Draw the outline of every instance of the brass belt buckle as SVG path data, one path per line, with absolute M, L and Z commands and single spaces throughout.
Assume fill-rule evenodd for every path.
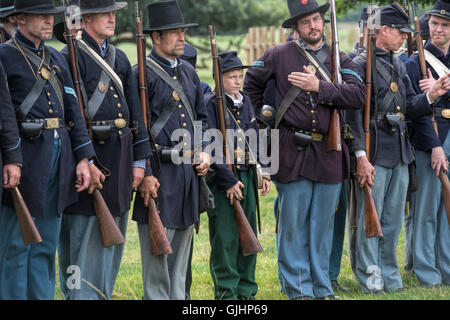
M 114 125 L 115 123 L 116 128 L 121 129 L 125 127 L 126 125 L 126 120 L 122 118 L 118 118 L 114 120 Z
M 311 135 L 313 141 L 322 141 L 323 139 L 323 135 L 319 133 L 316 133 L 312 132 Z
M 447 118 L 447 119 L 450 118 L 450 109 L 443 109 L 441 112 L 442 117 Z
M 194 152 L 191 150 L 187 150 L 183 151 L 183 158 L 185 158 L 189 159 L 193 158 Z
M 46 129 L 58 129 L 60 127 L 59 124 L 59 118 L 47 118 L 45 119 L 46 123 Z

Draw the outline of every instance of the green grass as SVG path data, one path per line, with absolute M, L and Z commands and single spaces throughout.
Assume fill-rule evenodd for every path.
M 348 257 L 347 242 L 345 242 L 339 281 L 343 286 L 350 288 L 350 293 L 336 293 L 344 300 L 427 300 L 431 299 L 442 300 L 450 300 L 450 287 L 444 287 L 428 289 L 420 287 L 415 276 L 403 271 L 404 261 L 404 234 L 402 230 L 397 251 L 397 257 L 404 284 L 404 290 L 397 292 L 378 295 L 367 295 L 360 292 L 359 286 L 352 273 Z M 281 300 L 288 299 L 285 295 L 281 293 L 278 281 L 275 239 L 275 224 L 273 212 L 273 202 L 276 196 L 276 191 L 273 184 L 269 195 L 261 198 L 262 233 L 258 236 L 265 251 L 257 256 L 256 279 L 259 289 L 256 299 Z M 124 253 L 120 270 L 116 283 L 113 298 L 119 300 L 136 300 L 141 299 L 143 293 L 141 275 L 140 249 L 137 231 L 136 223 L 130 220 L 128 227 Z M 208 219 L 206 214 L 202 214 L 199 234 L 194 237 L 194 253 L 192 263 L 193 282 L 191 290 L 191 299 L 196 300 L 206 300 L 213 299 L 213 289 L 211 277 L 209 270 L 209 258 L 210 250 L 208 230 Z M 358 36 L 358 30 L 354 28 L 344 27 L 340 29 L 341 50 L 348 52 L 353 48 Z M 123 44 L 119 46 L 129 57 L 132 65 L 136 64 L 136 47 L 132 44 Z M 200 79 L 212 85 L 210 63 L 207 68 L 198 70 Z M 218 40 L 219 46 L 233 37 L 222 37 Z M 52 41 L 50 45 L 62 50 L 63 45 Z M 62 299 L 57 280 L 56 299 Z M 197 39 L 191 39 L 196 44 Z M 202 54 L 200 58 L 206 56 Z

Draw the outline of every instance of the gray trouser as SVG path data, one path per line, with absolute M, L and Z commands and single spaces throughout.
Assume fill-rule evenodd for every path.
M 185 285 L 187 266 L 193 234 L 193 225 L 185 229 L 174 229 L 166 228 L 166 232 L 174 254 L 157 256 L 151 254 L 150 239 L 148 224 L 144 224 L 138 223 L 138 230 L 140 242 L 143 283 L 144 300 L 185 300 Z
M 97 218 L 94 216 L 90 216 L 79 214 L 63 215 L 58 251 L 60 283 L 63 294 L 67 300 L 94 300 L 111 299 L 115 283 L 119 270 L 124 249 L 124 244 L 116 245 L 108 248 L 104 248 L 102 242 Z M 114 218 L 124 236 L 126 236 L 126 232 L 128 221 L 128 211 L 120 217 Z

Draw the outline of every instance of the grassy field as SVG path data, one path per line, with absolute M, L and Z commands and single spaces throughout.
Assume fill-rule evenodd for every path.
M 344 286 L 351 289 L 348 293 L 335 293 L 343 300 L 446 300 L 450 299 L 450 287 L 444 287 L 428 289 L 420 287 L 414 275 L 409 274 L 403 271 L 404 261 L 404 234 L 402 230 L 397 251 L 397 257 L 404 283 L 404 291 L 379 295 L 368 295 L 362 294 L 350 268 L 347 246 L 347 242 L 345 243 L 340 277 L 339 282 Z M 264 249 L 263 253 L 259 254 L 256 271 L 256 278 L 259 288 L 256 299 L 275 300 L 284 300 L 288 298 L 281 293 L 278 281 L 275 239 L 275 224 L 273 212 L 273 202 L 276 196 L 276 191 L 273 184 L 269 195 L 261 199 L 262 231 L 258 236 Z M 120 300 L 140 300 L 143 294 L 141 278 L 140 250 L 136 223 L 130 220 L 128 227 L 126 244 L 121 267 L 115 287 L 113 299 Z M 190 296 L 194 300 L 206 300 L 213 299 L 212 283 L 209 271 L 209 258 L 210 250 L 208 230 L 208 219 L 206 214 L 202 214 L 199 234 L 195 236 L 194 253 L 192 262 L 193 282 Z M 358 30 L 348 26 L 340 30 L 341 50 L 346 52 L 350 51 L 357 40 Z M 125 44 L 119 47 L 126 52 L 133 66 L 136 62 L 135 45 Z M 202 81 L 212 84 L 211 72 L 209 68 L 198 71 Z M 63 299 L 57 282 L 56 299 Z M 52 41 L 51 45 L 61 50 L 63 45 Z M 218 44 L 228 41 L 229 37 L 223 37 L 218 40 Z

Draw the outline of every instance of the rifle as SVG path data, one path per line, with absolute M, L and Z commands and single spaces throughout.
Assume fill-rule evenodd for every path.
M 360 35 L 358 47 L 358 51 L 357 49 L 358 54 L 362 52 L 364 49 L 364 44 L 365 32 L 365 28 L 367 25 L 367 21 L 363 20 L 361 21 L 360 22 Z
M 332 79 L 333 83 L 342 83 L 342 79 L 340 71 L 339 46 L 337 27 L 336 9 L 335 0 L 330 0 L 330 12 L 332 35 L 332 62 L 333 68 Z M 338 109 L 331 109 L 331 113 L 330 120 L 327 142 L 327 152 L 332 151 L 342 151 L 341 138 L 340 116 Z
M 147 116 L 148 106 L 147 77 L 145 59 L 146 56 L 145 51 L 145 45 L 146 41 L 145 36 L 143 33 L 142 20 L 142 16 L 139 7 L 139 2 L 135 1 L 136 33 L 137 48 L 138 68 L 138 80 L 139 94 L 145 126 L 150 136 L 149 127 L 149 116 Z M 154 199 L 150 196 L 148 210 L 148 220 L 150 239 L 151 250 L 153 255 L 159 255 L 172 254 L 173 252 L 162 222 Z M 148 160 L 148 165 L 150 165 L 150 160 Z
M 412 36 L 410 32 L 408 32 L 407 44 L 408 52 L 408 57 L 412 55 L 413 53 Z M 410 12 L 408 2 L 408 0 L 403 0 L 404 8 L 405 11 L 408 16 L 409 21 L 410 19 Z
M 125 241 L 124 237 L 117 225 L 101 193 L 98 189 L 95 189 L 92 195 L 95 212 L 97 217 L 103 245 L 105 248 L 126 242 Z M 74 36 L 70 28 L 71 24 L 68 12 L 66 10 L 65 15 L 65 31 L 70 60 L 70 67 L 75 89 L 78 102 L 83 120 L 86 124 L 85 107 L 80 82 Z M 91 141 L 93 141 L 91 129 L 88 129 Z M 63 4 L 67 4 L 67 0 L 63 0 Z
M 371 140 L 370 123 L 371 91 L 372 91 L 372 69 L 374 42 L 374 38 L 373 29 L 369 29 L 367 37 L 367 48 L 366 71 L 366 97 L 364 109 L 364 132 L 366 148 L 367 159 L 370 159 L 370 142 Z M 367 182 L 363 186 L 365 194 L 365 233 L 367 238 L 374 237 L 382 237 L 383 235 L 376 207 L 374 201 L 371 189 Z
M 22 235 L 24 244 L 27 245 L 34 243 L 42 242 L 42 239 L 29 210 L 26 204 L 18 187 L 10 188 L 11 194 L 12 192 L 13 201 L 18 220 Z
M 226 131 L 224 102 L 222 89 L 223 87 L 221 75 L 221 69 L 216 42 L 215 30 L 214 26 L 210 25 L 209 28 L 213 66 L 215 77 L 215 82 L 216 88 L 215 93 L 218 105 L 218 109 L 220 125 L 223 141 L 223 150 L 225 155 L 228 168 L 233 172 L 235 172 L 231 160 L 231 156 L 228 147 Z M 263 250 L 245 214 L 239 201 L 235 199 L 233 203 L 242 251 L 242 255 L 246 256 L 262 252 Z
M 428 79 L 428 75 L 426 66 L 426 62 L 420 25 L 418 17 L 416 13 L 415 3 L 414 1 L 412 5 L 414 20 L 415 36 L 418 54 L 420 68 L 422 79 Z M 446 211 L 448 222 L 450 225 L 450 183 L 446 172 L 441 168 L 439 175 L 439 178 L 441 182 L 442 197 Z M 438 127 L 433 112 L 431 121 L 433 128 L 437 136 L 439 137 Z

